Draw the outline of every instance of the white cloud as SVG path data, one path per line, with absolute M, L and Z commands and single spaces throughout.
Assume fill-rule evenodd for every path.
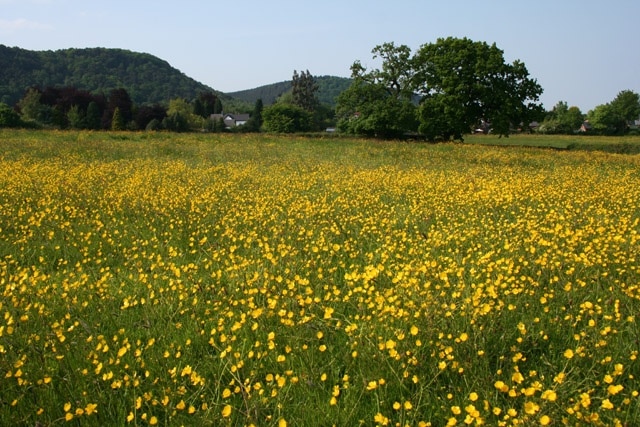
M 53 28 L 52 26 L 29 20 L 22 18 L 11 20 L 0 19 L 0 31 L 7 33 L 26 30 L 49 30 Z

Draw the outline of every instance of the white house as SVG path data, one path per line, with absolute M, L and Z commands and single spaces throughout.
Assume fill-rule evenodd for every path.
M 237 114 L 227 113 L 225 114 L 211 114 L 211 120 L 216 120 L 223 119 L 224 123 L 227 128 L 231 128 L 244 125 L 249 120 L 250 116 L 249 114 Z

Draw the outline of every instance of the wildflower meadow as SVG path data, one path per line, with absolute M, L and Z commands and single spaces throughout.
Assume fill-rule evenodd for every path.
M 0 132 L 0 419 L 3 425 L 48 426 L 74 425 L 187 426 L 556 426 L 560 425 L 629 426 L 640 425 L 640 327 L 640 155 L 467 144 L 432 144 L 250 135 L 13 131 Z

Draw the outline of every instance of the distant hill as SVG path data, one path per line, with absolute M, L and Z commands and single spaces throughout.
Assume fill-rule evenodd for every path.
M 149 54 L 132 52 L 127 50 L 102 48 L 68 49 L 53 51 L 34 51 L 13 47 L 8 47 L 0 44 L 0 101 L 12 105 L 22 98 L 27 88 L 35 86 L 43 87 L 52 86 L 56 87 L 71 86 L 94 93 L 109 93 L 111 89 L 125 88 L 134 102 L 138 104 L 161 102 L 180 97 L 187 99 L 194 99 L 198 93 L 213 91 L 213 89 L 187 76 L 162 59 Z
M 273 104 L 278 97 L 291 89 L 291 80 L 262 86 L 252 89 L 228 93 L 226 95 L 246 102 L 253 103 L 258 99 L 262 99 L 263 103 L 267 105 Z M 318 94 L 318 98 L 321 103 L 331 106 L 335 106 L 337 96 L 351 85 L 351 79 L 342 77 L 328 76 L 316 76 L 315 78 L 319 87 Z

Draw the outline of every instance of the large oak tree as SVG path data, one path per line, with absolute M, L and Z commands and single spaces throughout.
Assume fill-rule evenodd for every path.
M 487 124 L 496 134 L 507 135 L 516 127 L 528 126 L 529 122 L 540 118 L 544 110 L 538 101 L 543 89 L 529 74 L 523 62 L 506 63 L 502 50 L 493 45 L 464 38 L 453 38 L 449 37 L 421 46 L 414 55 L 407 46 L 386 43 L 373 49 L 374 58 L 382 59 L 381 69 L 366 70 L 357 60 L 352 67 L 353 86 L 339 98 L 337 109 L 340 127 L 347 132 L 372 134 L 383 136 L 396 136 L 400 133 L 411 133 L 417 130 L 428 139 L 462 139 L 463 135 L 482 123 Z M 413 111 L 411 106 L 418 106 Z
M 417 131 L 416 107 L 413 101 L 413 94 L 414 90 L 411 51 L 408 47 L 403 45 L 397 46 L 393 43 L 386 43 L 374 48 L 372 52 L 374 59 L 378 58 L 382 59 L 382 69 L 367 70 L 358 60 L 351 67 L 353 83 L 349 88 L 341 93 L 337 100 L 336 115 L 338 119 L 338 126 L 340 130 L 348 133 L 385 138 L 392 138 L 399 137 L 406 133 Z

